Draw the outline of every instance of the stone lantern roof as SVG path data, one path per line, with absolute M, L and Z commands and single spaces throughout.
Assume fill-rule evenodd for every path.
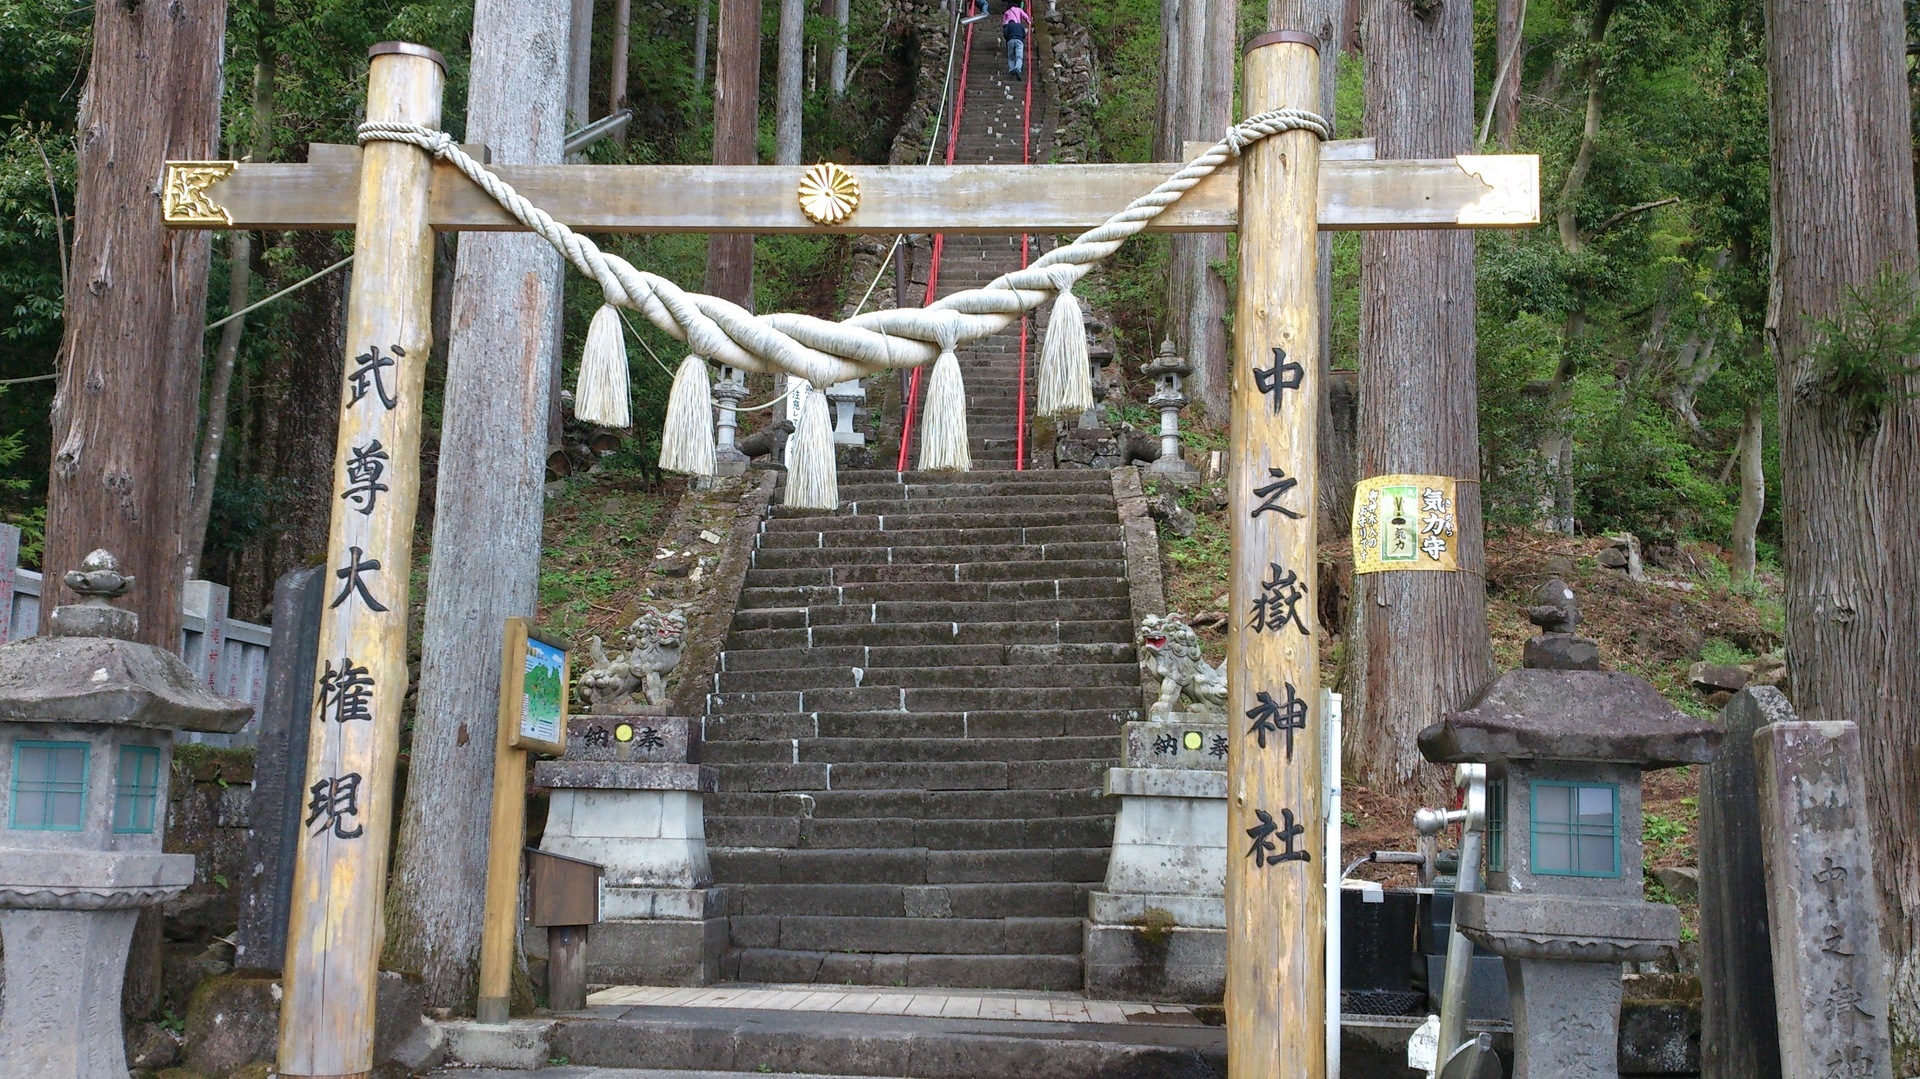
M 1618 763 L 1653 768 L 1706 763 L 1715 757 L 1724 734 L 1717 724 L 1677 711 L 1647 680 L 1621 671 L 1521 669 L 1502 674 L 1470 707 L 1450 714 L 1421 732 L 1417 740 L 1424 757 L 1437 763 L 1543 760 Z
M 89 555 L 78 570 L 68 572 L 63 579 L 82 601 L 53 611 L 50 634 L 23 639 L 0 648 L 0 722 L 88 724 L 230 733 L 243 727 L 252 713 L 250 704 L 214 694 L 173 652 L 133 640 L 138 624 L 136 614 L 113 606 L 109 600 L 124 595 L 134 578 L 120 573 L 113 555 L 101 549 Z

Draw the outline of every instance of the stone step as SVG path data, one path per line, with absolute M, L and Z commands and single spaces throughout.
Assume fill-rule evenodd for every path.
M 760 691 L 707 694 L 707 714 L 790 714 L 822 711 L 891 713 L 1075 709 L 1128 711 L 1137 710 L 1141 694 L 1137 684 L 1082 687 L 934 687 L 920 688 L 888 686 L 787 691 Z
M 833 951 L 797 952 L 773 949 L 746 948 L 729 953 L 729 964 L 738 962 L 736 976 L 745 980 L 839 985 L 914 986 L 1061 991 L 1078 990 L 1082 983 L 1080 953 L 1056 955 L 1001 955 L 881 954 Z M 990 1076 L 991 1072 L 967 1070 L 953 1075 Z
M 898 846 L 902 841 L 930 849 L 961 850 L 996 850 L 1075 846 L 1090 847 L 1112 842 L 1113 818 L 1106 816 L 1034 819 L 922 820 L 842 818 L 705 817 L 709 843 L 716 847 L 739 848 L 832 849 L 877 849 Z
M 779 507 L 762 528 L 766 533 L 845 531 L 870 534 L 933 529 L 961 529 L 1013 527 L 1085 527 L 1090 519 L 1104 522 L 1115 519 L 1111 502 L 1103 511 L 1069 511 L 1053 508 L 1020 512 L 983 510 L 966 512 L 934 512 L 924 508 L 930 501 L 913 510 L 883 515 L 870 512 L 854 514 L 845 507 L 832 513 Z
M 718 740 L 705 744 L 704 761 L 711 764 L 782 760 L 774 751 L 787 753 L 786 760 L 798 763 L 830 762 L 841 763 L 931 761 L 1019 761 L 1109 759 L 1120 756 L 1120 739 L 1115 735 L 1064 736 L 1040 738 L 958 738 L 832 737 L 779 740 Z
M 714 693 L 725 694 L 782 690 L 804 691 L 892 686 L 910 690 L 932 688 L 1046 688 L 1139 687 L 1140 670 L 1131 664 L 1039 664 L 976 666 L 932 665 L 908 667 L 867 668 L 824 664 L 803 665 L 806 657 L 802 654 L 791 657 L 800 662 L 791 668 L 716 673 Z
M 1069 644 L 1110 643 L 1131 638 L 1132 624 L 1124 619 L 1049 622 L 1039 621 L 959 623 L 953 621 L 807 625 L 806 611 L 800 611 L 794 625 L 742 629 L 737 619 L 724 644 L 730 652 L 765 648 L 816 647 L 832 645 L 918 645 L 1003 643 L 1007 645 L 1040 648 Z M 756 621 L 789 621 L 773 616 L 784 612 L 757 611 Z
M 923 790 L 833 791 L 722 791 L 707 796 L 708 813 L 724 816 L 745 817 L 960 819 L 1030 819 L 1097 815 L 1113 810 L 1112 802 L 1095 788 L 1056 790 L 927 791 Z
M 1115 528 L 1112 538 L 1060 542 L 1014 543 L 975 542 L 968 544 L 919 545 L 903 546 L 890 543 L 868 547 L 773 548 L 753 551 L 751 568 L 762 569 L 928 564 L 945 565 L 991 562 L 999 563 L 1022 562 L 1070 563 L 1083 562 L 1124 563 L 1124 544 Z
M 762 647 L 723 651 L 719 658 L 720 671 L 727 673 L 796 667 L 795 659 L 810 665 L 860 667 L 870 670 L 955 664 L 969 666 L 1019 666 L 1037 664 L 1136 664 L 1134 647 L 1111 642 L 1069 645 L 951 644 L 944 642 L 925 645 L 825 645 L 807 648 L 803 639 L 784 645 L 765 642 Z
M 1023 495 L 1111 494 L 1110 480 L 1106 473 L 1075 470 L 1050 470 L 1041 474 L 1044 478 L 1035 480 L 969 479 L 951 473 L 945 480 L 902 483 L 891 478 L 881 481 L 837 484 L 842 500 L 893 498 L 912 500 L 958 496 L 977 497 Z
M 1016 525 L 995 527 L 930 529 L 918 530 L 894 528 L 873 532 L 842 529 L 804 531 L 792 528 L 756 534 L 754 546 L 761 551 L 814 549 L 850 551 L 893 548 L 897 553 L 922 548 L 948 548 L 969 544 L 980 546 L 1042 546 L 1121 542 L 1122 531 L 1117 522 L 1102 523 L 1098 521 L 1073 525 L 1032 527 Z
M 985 919 L 940 918 L 743 915 L 730 918 L 731 939 L 735 948 L 763 948 L 787 951 L 848 951 L 881 954 L 999 955 L 1077 955 L 1085 918 L 1035 918 L 1005 917 Z
M 1224 1029 L 1194 1023 L 1074 1022 L 1019 1020 L 1010 1000 L 1003 1019 L 857 1014 L 865 998 L 848 993 L 834 1010 L 810 1011 L 739 1008 L 609 1007 L 560 1019 L 545 1052 L 570 1064 L 528 1072 L 445 1070 L 446 1079 L 718 1079 L 741 1075 L 778 1075 L 790 1079 L 887 1079 L 1225 1079 Z M 807 974 L 806 979 L 774 978 L 775 984 L 848 985 L 919 987 L 953 984 L 999 972 L 1033 990 L 1077 988 L 1078 955 L 1053 957 L 871 956 L 748 949 L 737 954 L 740 976 L 778 970 Z M 954 1000 L 984 1011 L 990 998 Z
M 862 516 L 902 516 L 907 515 L 990 514 L 1001 518 L 1018 517 L 1028 510 L 1048 513 L 1083 512 L 1113 512 L 1114 504 L 1111 494 L 1084 493 L 1064 495 L 1038 495 L 1016 494 L 962 497 L 904 498 L 893 497 L 868 499 L 863 501 L 843 499 L 840 515 L 848 519 Z M 771 510 L 775 519 L 819 512 L 776 506 Z
M 1109 850 L 1106 846 L 1084 848 L 979 851 L 931 850 L 925 848 L 804 850 L 709 848 L 716 881 L 725 884 L 865 882 L 870 883 L 925 884 L 1019 882 L 1103 882 Z
M 839 474 L 841 481 L 854 484 L 889 482 L 907 484 L 933 484 L 951 482 L 958 478 L 971 482 L 1018 483 L 1046 483 L 1059 482 L 1061 477 L 1080 475 L 1106 477 L 1105 472 L 1093 472 L 1046 470 L 974 470 L 965 474 L 948 471 L 908 470 L 903 472 L 878 469 L 847 470 Z
M 1100 599 L 1130 595 L 1126 578 L 1117 572 L 1106 576 L 1044 577 L 1023 579 L 954 582 L 950 579 L 918 580 L 911 574 L 904 580 L 805 586 L 780 586 L 763 584 L 743 590 L 736 602 L 736 611 L 768 609 L 811 609 L 820 613 L 811 620 L 820 622 L 828 609 L 908 602 L 1019 602 Z M 842 620 L 857 621 L 858 615 L 838 615 Z
M 1131 603 L 1124 597 L 1109 598 L 958 601 L 878 601 L 849 607 L 772 607 L 737 610 L 732 625 L 735 630 L 819 627 L 866 623 L 875 625 L 934 622 L 969 624 L 984 622 L 1104 622 L 1130 619 Z
M 1125 558 L 1116 552 L 1103 557 L 996 557 L 996 548 L 975 550 L 930 547 L 962 556 L 963 561 L 938 561 L 931 559 L 882 559 L 781 567 L 757 566 L 749 570 L 744 583 L 747 589 L 809 587 L 896 582 L 946 582 L 1005 581 L 1125 576 Z M 1038 550 L 1033 548 L 1014 548 L 1010 550 Z
M 1086 759 L 910 761 L 801 762 L 715 763 L 711 765 L 721 791 L 805 791 L 918 789 L 927 791 L 958 790 L 1090 789 L 1099 786 L 1107 771 L 1120 761 L 1117 755 Z
M 1088 892 L 1102 885 L 1090 883 L 1026 882 L 1010 883 L 927 885 L 872 884 L 735 884 L 728 888 L 728 909 L 736 915 L 804 915 L 835 914 L 843 916 L 988 918 L 1006 916 L 1043 917 L 1084 917 L 1088 907 Z
M 703 721 L 706 741 L 790 741 L 801 738 L 825 737 L 901 739 L 990 737 L 1007 738 L 1110 737 L 1119 735 L 1123 723 L 1138 716 L 1139 703 L 1136 699 L 1127 709 L 1086 709 L 932 712 L 821 712 L 727 715 L 707 715 Z

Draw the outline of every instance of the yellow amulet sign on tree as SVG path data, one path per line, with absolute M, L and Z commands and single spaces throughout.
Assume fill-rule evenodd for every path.
M 1396 570 L 1457 571 L 1456 481 L 1450 477 L 1399 474 L 1367 478 L 1356 485 L 1352 530 L 1354 573 L 1361 574 Z

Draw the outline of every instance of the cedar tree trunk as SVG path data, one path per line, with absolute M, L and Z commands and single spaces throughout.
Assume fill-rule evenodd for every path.
M 1899 0 L 1769 0 L 1767 6 L 1771 95 L 1773 246 L 1771 337 L 1778 385 L 1786 594 L 1786 643 L 1794 705 L 1803 721 L 1853 720 L 1861 729 L 1878 881 L 1887 917 L 1884 939 L 1893 962 L 1891 1023 L 1896 1050 L 1895 1075 L 1913 1075 L 1920 1067 L 1920 785 L 1920 543 L 1920 380 L 1909 369 L 1891 375 L 1890 396 L 1879 408 L 1837 392 L 1821 376 L 1822 323 L 1845 314 L 1851 290 L 1866 289 L 1884 272 L 1911 276 L 1916 270 L 1915 209 L 1903 9 Z
M 1414 737 L 1446 711 L 1464 706 L 1490 677 L 1492 662 L 1486 615 L 1475 357 L 1474 237 L 1465 230 L 1369 232 L 1362 239 L 1358 456 L 1361 477 L 1400 473 L 1452 476 L 1459 481 L 1456 509 L 1458 572 L 1389 571 L 1357 577 L 1354 598 L 1356 695 L 1345 745 L 1362 781 L 1382 790 L 1444 789 L 1443 775 L 1425 764 Z M 1472 4 L 1369 0 L 1364 27 L 1366 123 L 1382 159 L 1446 157 L 1471 150 L 1473 117 Z

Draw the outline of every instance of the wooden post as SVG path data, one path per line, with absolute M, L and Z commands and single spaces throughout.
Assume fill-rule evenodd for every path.
M 1234 1079 L 1326 1079 L 1324 952 L 1325 894 L 1318 860 L 1330 856 L 1320 838 L 1323 799 L 1313 585 L 1315 577 L 1317 403 L 1321 339 L 1316 294 L 1319 140 L 1310 132 L 1296 131 L 1263 140 L 1245 152 L 1240 176 L 1241 242 L 1232 394 L 1230 504 L 1232 559 L 1227 714 L 1235 729 L 1229 743 L 1226 1002 L 1229 1074 Z M 1245 113 L 1282 107 L 1313 109 L 1319 102 L 1317 40 L 1310 34 L 1278 30 L 1250 41 L 1243 61 Z
M 503 1024 L 509 1019 L 511 978 L 518 909 L 521 854 L 525 839 L 525 799 L 527 752 L 514 746 L 512 735 L 519 725 L 522 700 L 520 689 L 526 661 L 527 620 L 509 617 L 502 657 L 499 711 L 495 741 L 493 794 L 480 958 L 480 970 L 476 1017 L 480 1023 Z
M 356 220 L 356 268 L 350 292 L 339 431 L 316 684 L 317 714 L 310 733 L 305 796 L 283 982 L 278 1071 L 284 1077 L 364 1078 L 372 1068 L 375 995 L 393 803 L 392 786 L 408 672 L 406 654 L 409 573 L 418 493 L 424 374 L 431 341 L 431 292 L 434 246 L 427 215 L 431 161 L 423 150 L 399 143 L 377 142 L 364 150 Z M 445 71 L 441 56 L 423 46 L 386 42 L 372 47 L 366 118 L 438 127 Z
M 585 925 L 548 926 L 548 1003 L 551 1011 L 576 1011 L 585 1007 L 586 987 L 586 945 L 588 929 Z

